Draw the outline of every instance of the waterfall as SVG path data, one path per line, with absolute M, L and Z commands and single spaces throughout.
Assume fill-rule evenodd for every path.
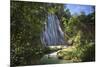
M 57 16 L 53 14 L 48 14 L 47 20 L 44 26 L 44 31 L 43 29 L 41 40 L 42 42 L 45 46 L 58 45 L 64 44 L 64 33 L 61 28 L 60 26 L 60 22 Z

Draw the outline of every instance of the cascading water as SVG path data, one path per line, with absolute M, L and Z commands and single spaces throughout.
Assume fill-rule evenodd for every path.
M 64 43 L 64 34 L 60 26 L 60 22 L 57 16 L 53 14 L 48 14 L 47 22 L 45 23 L 45 27 L 43 31 L 41 39 L 43 44 L 46 46 L 57 45 L 65 44 Z

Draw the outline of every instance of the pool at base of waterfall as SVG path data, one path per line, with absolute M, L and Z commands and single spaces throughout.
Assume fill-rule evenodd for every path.
M 41 57 L 40 64 L 58 64 L 67 63 L 71 63 L 73 61 L 69 60 L 59 59 L 57 55 L 57 52 L 60 50 L 54 52 L 47 54 L 45 54 L 42 58 Z M 61 50 L 67 48 L 67 46 L 47 46 L 51 49 L 60 49 Z
M 67 63 L 71 63 L 72 61 L 71 60 L 67 60 L 59 59 L 57 56 L 57 52 L 52 52 L 54 53 L 47 54 L 42 57 L 40 61 L 40 64 L 58 64 Z

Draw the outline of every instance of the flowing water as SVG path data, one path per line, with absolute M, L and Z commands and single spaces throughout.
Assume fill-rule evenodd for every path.
M 41 39 L 43 44 L 46 46 L 57 45 L 65 44 L 64 43 L 64 34 L 60 26 L 60 22 L 57 16 L 53 14 L 48 14 L 47 21 L 45 24 L 45 25 Z

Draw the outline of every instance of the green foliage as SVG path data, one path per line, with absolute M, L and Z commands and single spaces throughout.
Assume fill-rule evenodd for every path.
M 95 14 L 94 12 L 87 15 L 86 16 L 84 12 L 83 12 L 81 13 L 79 14 L 81 15 L 73 15 L 73 16 L 69 18 L 71 19 L 67 21 L 66 18 L 62 18 L 66 21 L 63 22 L 64 26 L 64 29 L 67 36 L 65 36 L 67 40 L 66 40 L 70 46 L 72 44 L 73 46 L 66 48 L 66 50 L 64 50 L 64 49 L 58 52 L 58 57 L 61 59 L 72 60 L 73 62 L 77 62 L 81 61 L 85 62 L 86 61 L 95 61 L 95 20 L 94 16 L 95 18 Z M 70 44 L 70 41 L 74 43 L 72 43 Z
M 67 37 L 65 36 L 67 40 L 71 40 L 71 39 L 75 42 L 72 44 L 76 45 L 74 44 L 78 44 L 80 43 L 75 43 L 76 41 L 80 41 L 78 42 L 83 43 L 87 41 L 88 43 L 92 41 L 95 42 L 95 17 L 94 19 L 95 15 L 94 12 L 87 15 L 86 16 L 84 12 L 83 12 L 78 15 L 74 15 L 71 17 L 70 18 L 67 22 L 66 18 L 62 18 L 66 21 L 63 22 L 64 27 L 65 35 L 67 35 Z
M 84 51 L 82 56 L 81 57 L 82 61 L 84 62 L 95 61 L 95 45 L 91 45 L 93 46 L 86 47 L 88 48 Z
M 42 7 L 40 2 L 40 4 L 35 3 L 23 2 L 18 2 L 14 1 L 14 3 L 12 0 L 11 5 L 11 64 L 12 66 L 15 65 L 13 66 L 17 65 L 36 64 L 38 63 L 33 61 L 39 60 L 40 56 L 41 58 L 43 53 L 42 49 L 41 51 L 42 47 L 40 39 L 40 35 L 42 30 L 43 23 L 45 20 L 46 16 L 45 16 L 46 14 L 43 8 L 44 5 L 42 3 Z
M 57 53 L 60 54 L 59 57 L 70 60 L 74 59 L 76 62 L 76 58 L 79 61 L 91 61 L 95 59 L 94 54 L 95 56 L 95 49 L 94 45 L 92 46 L 87 45 L 95 42 L 95 14 L 94 12 L 88 15 L 86 15 L 83 13 L 82 13 L 79 15 L 74 15 L 76 16 L 71 15 L 70 10 L 68 9 L 65 10 L 63 4 L 59 4 L 43 3 L 36 2 L 34 3 L 30 2 L 18 1 L 11 1 L 11 8 L 10 6 L 11 12 L 11 66 L 27 65 L 32 64 L 39 64 L 39 61 L 41 57 L 45 54 L 50 53 L 54 51 L 55 51 L 59 50 L 57 49 L 44 48 L 44 47 L 41 43 L 40 37 L 43 30 L 44 25 L 44 21 L 45 23 L 47 18 L 48 13 L 51 13 L 57 15 L 59 20 L 60 20 L 60 24 L 62 29 L 63 29 L 65 36 L 65 41 L 67 42 L 69 41 L 74 42 L 75 48 L 72 49 L 72 51 L 61 51 Z M 75 46 L 77 45 L 78 47 Z
M 95 59 L 95 48 L 93 44 L 88 44 L 84 45 L 80 46 L 81 45 L 71 47 L 58 51 L 57 56 L 58 54 L 58 58 L 68 60 L 72 60 L 74 62 L 78 62 L 82 61 L 83 62 L 88 62 L 86 61 L 90 62 L 88 61 L 94 61 Z M 74 47 L 74 48 L 73 49 L 73 47 Z

